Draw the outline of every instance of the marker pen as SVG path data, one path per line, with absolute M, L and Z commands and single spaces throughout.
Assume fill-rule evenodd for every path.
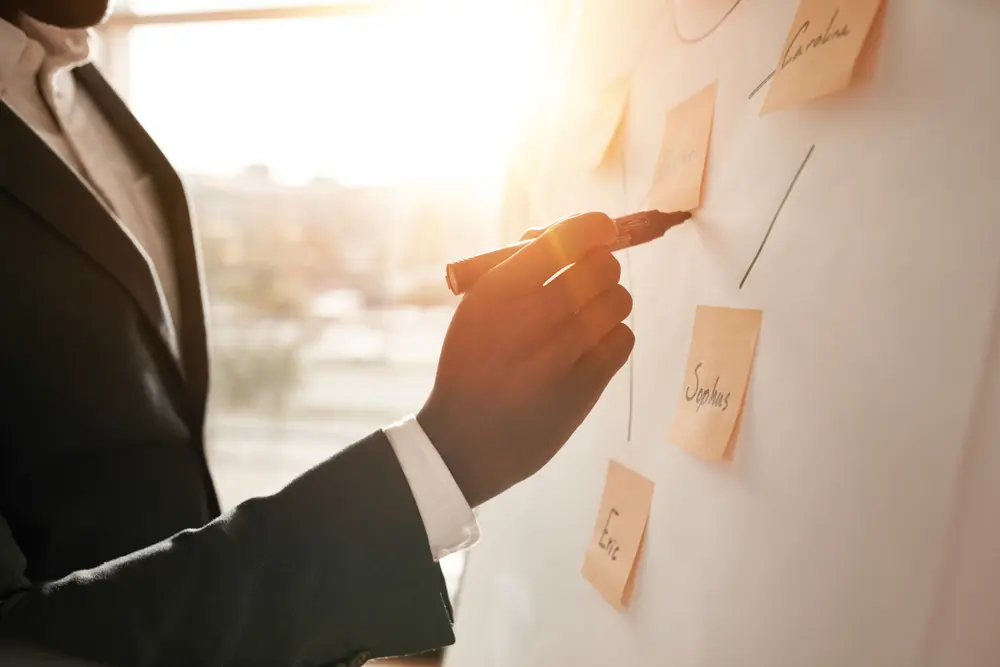
M 691 217 L 691 212 L 678 212 L 666 213 L 654 210 L 631 213 L 613 220 L 619 232 L 616 240 L 610 247 L 611 252 L 647 242 L 663 236 L 668 229 L 683 222 Z M 506 246 L 448 264 L 446 268 L 447 285 L 456 296 L 467 291 L 487 272 L 513 255 L 535 239 L 531 239 Z

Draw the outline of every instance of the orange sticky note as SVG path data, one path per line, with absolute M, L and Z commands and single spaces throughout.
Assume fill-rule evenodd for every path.
M 583 576 L 599 591 L 606 601 L 617 609 L 622 610 L 628 607 L 634 587 L 634 571 L 640 555 L 655 484 L 641 475 L 614 461 L 609 461 L 607 476 L 593 535 L 588 545 L 582 569 Z
M 802 0 L 781 53 L 761 114 L 790 107 L 798 103 L 823 96 L 846 88 L 851 82 L 857 61 L 876 16 L 882 4 L 882 0 Z
M 608 151 L 623 121 L 627 105 L 630 86 L 630 77 L 623 76 L 610 83 L 600 91 L 589 119 L 588 129 L 582 143 L 582 158 L 585 165 L 591 168 L 600 167 L 606 160 Z
M 658 162 L 648 200 L 649 207 L 667 211 L 687 211 L 697 208 L 701 202 L 702 186 L 714 115 L 717 87 L 717 83 L 713 83 L 668 112 Z
M 762 315 L 760 310 L 699 306 L 697 310 L 682 391 L 669 432 L 668 441 L 704 458 L 715 459 L 732 458 L 731 444 L 736 437 L 747 385 L 749 381 Z

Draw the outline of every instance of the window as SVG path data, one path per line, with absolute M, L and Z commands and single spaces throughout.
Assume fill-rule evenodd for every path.
M 280 488 L 298 474 L 357 439 L 419 407 L 431 387 L 438 351 L 455 304 L 442 279 L 445 262 L 489 247 L 497 241 L 503 168 L 515 118 L 538 83 L 539 40 L 526 17 L 528 2 L 508 0 L 408 6 L 373 1 L 326 5 L 282 0 L 132 0 L 103 26 L 99 62 L 187 182 L 202 237 L 213 334 L 213 378 L 208 435 L 209 458 L 224 508 Z M 442 563 L 453 596 L 465 557 L 456 554 Z
M 310 7 L 321 7 L 333 4 L 328 0 L 130 0 L 126 3 L 119 3 L 120 6 L 124 4 L 124 9 L 140 15 L 179 14 L 195 13 L 204 14 L 216 11 L 237 11 L 261 9 L 265 10 Z M 367 2 L 374 7 L 378 4 L 369 0 L 351 3 L 356 5 Z

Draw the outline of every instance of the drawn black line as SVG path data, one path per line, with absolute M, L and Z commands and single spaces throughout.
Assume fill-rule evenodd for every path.
M 740 283 L 738 288 L 742 289 L 751 271 L 758 259 L 766 242 L 767 241 L 776 221 L 789 197 L 792 190 L 807 163 L 814 151 L 815 145 L 811 145 L 804 159 L 798 169 L 778 207 L 774 215 L 758 249 Z
M 774 76 L 776 74 L 776 70 L 772 70 L 772 72 L 761 82 L 757 85 L 749 95 L 747 99 L 752 99 L 756 93 L 760 91 Z
M 712 34 L 722 25 L 741 3 L 743 0 L 735 0 L 733 4 L 717 22 L 703 34 L 695 38 L 689 38 L 682 35 L 677 22 L 677 2 L 674 0 L 674 13 L 672 22 L 676 36 L 682 43 L 689 44 L 694 44 L 703 40 Z
M 619 136 L 619 156 L 622 191 L 626 206 L 630 205 L 628 181 L 628 147 L 630 124 L 627 115 L 622 120 Z M 634 349 L 628 360 L 629 383 L 628 400 L 627 436 L 626 443 L 631 442 L 632 436 L 634 389 Z M 625 249 L 624 253 L 629 292 L 635 293 L 632 263 L 632 259 L 629 249 Z M 635 331 L 635 309 L 633 301 L 633 308 L 630 314 L 629 325 L 633 332 Z

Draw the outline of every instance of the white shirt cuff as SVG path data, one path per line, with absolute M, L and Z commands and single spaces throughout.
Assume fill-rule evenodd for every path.
M 411 490 L 426 531 L 433 558 L 437 561 L 448 555 L 473 545 L 480 537 L 479 527 L 473 512 L 446 465 L 414 416 L 410 416 L 383 429 L 394 451 Z

